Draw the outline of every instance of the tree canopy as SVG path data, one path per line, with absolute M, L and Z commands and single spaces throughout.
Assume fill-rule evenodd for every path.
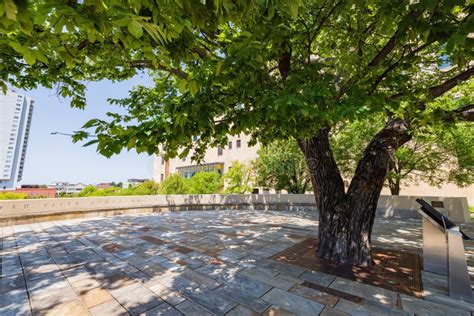
M 85 125 L 86 131 L 77 132 L 75 140 L 84 139 L 91 133 L 99 136 L 89 144 L 97 144 L 100 153 L 109 156 L 123 149 L 135 148 L 140 152 L 156 153 L 161 147 L 169 157 L 194 148 L 196 156 L 202 155 L 205 147 L 224 144 L 226 136 L 243 132 L 251 133 L 256 141 L 268 142 L 279 137 L 305 137 L 313 134 L 321 127 L 389 111 L 395 115 L 411 115 L 413 120 L 426 122 L 447 115 L 445 106 L 433 107 L 431 101 L 472 76 L 473 39 L 469 34 L 473 27 L 472 7 L 468 1 L 337 1 L 326 0 L 306 1 L 283 0 L 269 1 L 200 1 L 182 0 L 153 2 L 149 0 L 133 1 L 23 1 L 5 0 L 0 5 L 0 83 L 25 88 L 56 86 L 60 95 L 70 97 L 72 106 L 85 106 L 84 91 L 86 82 L 104 79 L 123 80 L 144 69 L 152 70 L 156 85 L 150 88 L 138 87 L 130 92 L 129 98 L 110 102 L 129 108 L 129 113 L 124 115 L 110 113 L 110 120 L 92 120 Z M 193 135 L 200 135 L 198 143 L 189 141 Z M 428 107 L 432 111 L 419 111 Z

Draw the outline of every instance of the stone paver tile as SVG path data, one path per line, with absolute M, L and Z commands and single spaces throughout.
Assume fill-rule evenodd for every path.
M 202 261 L 198 259 L 194 259 L 186 257 L 178 260 L 177 259 L 177 263 L 181 265 L 185 266 L 191 269 L 196 269 L 206 264 Z M 159 261 L 162 262 L 164 261 Z
M 326 306 L 323 311 L 318 315 L 321 316 L 351 316 L 351 314 L 343 311 L 342 310 L 338 310 L 334 308 L 327 306 Z
M 115 300 L 110 300 L 102 304 L 92 307 L 89 311 L 92 316 L 122 316 L 129 315 L 129 313 Z
M 309 300 L 295 294 L 289 293 L 275 287 L 262 297 L 262 299 L 274 305 L 282 308 L 296 314 L 301 315 L 316 315 L 324 309 L 324 305 L 311 300 Z
M 88 272 L 94 276 L 94 278 L 108 278 L 118 274 L 122 273 L 120 269 L 112 264 L 105 262 L 93 262 L 89 263 L 86 263 L 85 268 Z
M 0 315 L 6 314 L 17 315 L 31 315 L 30 304 L 29 299 L 25 288 L 18 288 L 13 290 L 0 294 L 1 299 L 0 303 Z
M 333 295 L 315 289 L 309 288 L 305 286 L 300 285 L 296 285 L 290 289 L 289 292 L 290 292 L 303 297 L 317 302 L 327 306 L 334 307 L 336 304 L 339 298 Z
M 401 294 L 402 306 L 403 310 L 410 313 L 414 313 L 421 316 L 426 315 L 433 316 L 460 315 L 458 316 L 466 315 L 470 315 L 472 314 L 468 311 L 449 306 L 444 305 L 437 303 L 413 297 L 407 295 Z
M 411 315 L 404 311 L 394 307 L 392 307 L 368 300 L 363 303 L 365 304 L 358 304 L 344 299 L 340 299 L 336 305 L 334 310 L 345 312 L 354 315 L 358 316 L 369 315 L 381 315 L 396 316 Z
M 261 315 L 266 316 L 293 316 L 298 315 L 283 308 L 276 306 L 272 306 Z M 316 315 L 315 313 L 314 315 Z
M 228 285 L 238 288 L 243 292 L 254 297 L 260 297 L 267 292 L 273 287 L 263 282 L 254 280 L 244 275 L 237 275 L 230 277 L 226 277 L 222 278 L 223 282 Z
M 159 266 L 163 267 L 165 271 L 170 272 L 177 272 L 182 271 L 186 268 L 185 267 L 172 261 L 168 260 L 164 260 L 159 263 Z
M 79 298 L 75 291 L 69 286 L 63 288 L 52 290 L 47 290 L 34 291 L 30 292 L 30 298 L 32 306 L 33 313 L 37 314 L 46 311 L 59 304 L 74 300 L 79 299 Z
M 298 279 L 287 276 L 281 274 L 276 276 L 274 276 L 272 271 L 261 268 L 251 268 L 253 269 L 244 270 L 238 273 L 248 277 L 255 280 L 259 281 L 284 290 L 287 290 L 294 286 L 295 284 L 302 283 L 302 281 Z
M 271 251 L 263 249 L 259 249 L 251 248 L 244 252 L 248 255 L 251 255 L 259 259 L 266 259 L 272 256 L 274 253 Z
M 186 291 L 183 295 L 187 298 L 191 300 L 201 306 L 213 313 L 218 314 L 224 314 L 230 310 L 238 304 L 234 302 L 227 297 L 218 292 L 205 289 L 204 290 L 196 289 L 192 291 Z
M 22 268 L 19 259 L 17 260 L 3 260 L 2 265 L 2 277 L 7 276 L 13 275 L 17 275 L 22 273 Z
M 316 271 L 306 271 L 301 276 L 300 274 L 299 279 L 308 281 L 312 283 L 318 284 L 324 286 L 329 286 L 331 283 L 335 278 L 336 277 L 325 273 L 324 273 Z
M 108 291 L 99 287 L 96 288 L 79 292 L 81 298 L 84 302 L 88 308 L 107 302 L 107 301 L 112 299 L 112 297 Z
M 226 316 L 259 316 L 260 314 L 245 307 L 241 305 L 237 305 L 237 306 L 227 313 Z
M 301 267 L 293 265 L 287 263 L 279 262 L 273 260 L 267 259 L 259 259 L 256 263 L 257 266 L 262 267 L 293 277 L 297 278 L 305 272 L 307 271 L 307 270 Z
M 179 316 L 184 315 L 175 308 L 166 303 L 163 303 L 155 307 L 140 314 L 140 316 L 159 316 L 157 315 L 164 316 Z
M 147 289 L 140 284 L 136 283 L 111 291 L 111 293 L 118 302 L 122 305 L 133 315 L 138 314 L 154 307 L 164 302 L 152 292 Z
M 91 274 L 82 266 L 74 268 L 62 271 L 62 272 L 69 282 L 74 282 L 89 278 L 91 278 Z
M 244 306 L 256 312 L 261 313 L 267 309 L 271 305 L 269 303 L 259 298 L 253 296 L 237 287 L 228 286 L 224 286 L 214 291 L 221 294 L 226 297 L 227 297 L 231 300 Z
M 218 257 L 223 260 L 232 262 L 237 261 L 247 255 L 245 252 L 242 252 L 234 250 L 228 249 L 227 249 L 220 251 L 220 252 Z
M 124 273 L 128 276 L 133 279 L 142 283 L 146 283 L 152 280 L 154 278 L 141 271 L 136 270 L 138 271 L 131 273 Z
M 164 285 L 173 290 L 179 292 L 188 291 L 199 287 L 199 284 L 188 279 L 182 276 L 181 273 L 177 272 L 169 272 L 160 277 L 159 282 Z
M 125 274 L 124 273 L 120 273 L 109 277 L 98 280 L 103 288 L 105 288 L 109 290 L 113 290 L 121 288 L 129 285 L 136 284 L 136 282 Z
M 424 291 L 424 299 L 430 301 L 457 308 L 470 311 L 472 313 L 474 313 L 474 303 L 471 303 L 455 299 L 447 295 L 444 295 L 436 293 L 429 293 L 428 295 L 427 291 Z
M 92 278 L 86 278 L 88 279 L 83 279 L 75 282 L 71 282 L 71 285 L 77 293 L 79 293 L 87 291 L 101 286 L 101 283 L 96 280 Z
M 227 264 L 221 263 L 223 264 L 209 264 L 201 267 L 195 270 L 196 271 L 204 274 L 215 279 L 226 274 L 234 274 L 242 270 L 243 268 L 241 267 L 232 265 L 227 263 Z
M 218 287 L 222 284 L 221 283 L 206 275 L 192 270 L 187 268 L 180 274 L 186 278 L 201 285 L 206 288 L 213 289 Z
M 212 314 L 200 306 L 188 300 L 187 300 L 174 307 L 187 316 L 211 316 L 214 314 Z
M 383 304 L 395 306 L 397 301 L 397 292 L 395 292 L 382 288 L 345 279 L 338 277 L 333 281 L 329 287 L 347 293 L 364 298 L 368 300 L 375 301 Z
M 67 287 L 69 286 L 69 284 L 65 278 L 61 276 L 55 275 L 51 275 L 49 278 L 39 279 L 32 281 L 27 281 L 28 287 L 29 292 L 38 293 L 42 293 L 51 291 Z
M 59 315 L 76 316 L 82 316 L 89 315 L 88 311 L 86 307 L 81 300 L 77 299 L 75 300 L 69 301 L 55 305 L 50 307 L 46 310 L 38 314 L 42 315 L 46 315 L 55 316 Z
M 17 275 L 14 275 L 6 276 L 0 279 L 1 284 L 0 289 L 0 293 L 2 293 L 17 289 L 24 288 L 26 287 L 25 280 L 22 273 Z
M 174 306 L 185 301 L 185 298 L 175 291 L 172 290 L 160 283 L 158 283 L 151 286 L 147 288 L 150 290 L 160 297 L 161 299 Z

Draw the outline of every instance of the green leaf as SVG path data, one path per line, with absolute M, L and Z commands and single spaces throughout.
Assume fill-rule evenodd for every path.
M 10 42 L 9 45 L 19 53 L 23 54 L 23 53 L 28 49 L 20 44 L 21 43 L 16 42 Z
M 195 80 L 191 80 L 188 85 L 189 89 L 190 92 L 193 97 L 197 94 L 199 88 L 197 82 Z
M 84 144 L 83 147 L 85 147 L 98 143 L 99 141 L 98 139 L 94 139 Z
M 223 66 L 225 62 L 226 61 L 222 60 L 218 62 L 216 66 L 216 75 L 219 75 L 221 72 Z
M 188 84 L 187 80 L 183 79 L 181 80 L 180 80 L 178 84 L 178 88 L 181 93 L 185 93 L 187 88 Z
M 134 20 L 132 20 L 128 23 L 127 28 L 128 30 L 134 37 L 139 38 L 143 35 L 143 30 L 141 25 L 138 21 Z
M 12 0 L 4 0 L 4 7 L 6 15 L 8 19 L 16 21 L 18 19 L 16 18 L 17 12 L 17 8 L 15 4 Z
M 36 62 L 36 58 L 34 52 L 29 50 L 27 50 L 23 53 L 23 57 L 27 63 L 31 66 L 35 64 Z
M 298 1 L 290 0 L 288 3 L 290 14 L 293 18 L 296 18 L 298 15 Z

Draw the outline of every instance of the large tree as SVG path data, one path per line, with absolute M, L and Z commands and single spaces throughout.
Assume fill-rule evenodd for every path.
M 165 157 L 185 155 L 191 150 L 198 159 L 209 146 L 225 145 L 227 136 L 244 132 L 251 135 L 253 142 L 267 143 L 276 138 L 296 138 L 306 159 L 320 215 L 318 256 L 342 263 L 365 265 L 371 264 L 370 240 L 377 202 L 394 152 L 411 138 L 411 131 L 422 125 L 473 118 L 472 104 L 453 111 L 448 103 L 436 107 L 433 102 L 456 86 L 469 80 L 473 74 L 473 7 L 468 0 L 370 1 L 318 0 L 309 1 L 285 0 L 262 1 L 258 0 L 173 0 L 161 1 L 143 0 L 25 1 L 3 0 L 0 5 L 0 80 L 22 88 L 57 85 L 60 95 L 72 97 L 72 106 L 84 106 L 85 81 L 105 79 L 120 80 L 133 76 L 138 69 L 151 69 L 156 83 L 151 88 L 139 87 L 130 92 L 129 99 L 111 101 L 128 109 L 127 115 L 110 114 L 110 120 L 92 120 L 84 126 L 98 136 L 88 144 L 96 144 L 99 152 L 108 156 L 127 148 L 150 153 L 164 152 Z M 385 125 L 369 142 L 358 163 L 347 190 L 331 149 L 330 132 L 338 123 L 379 114 L 386 114 Z M 86 130 L 76 134 L 76 141 L 90 136 Z M 199 136 L 197 141 L 191 142 L 193 136 Z

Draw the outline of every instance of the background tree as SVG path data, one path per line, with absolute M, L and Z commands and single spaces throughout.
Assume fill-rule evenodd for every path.
M 469 123 L 460 123 L 456 124 L 445 124 L 424 126 L 412 131 L 412 139 L 396 150 L 391 159 L 385 184 L 390 190 L 392 195 L 397 195 L 401 193 L 401 187 L 410 183 L 416 184 L 422 181 L 435 186 L 439 186 L 445 183 L 453 183 L 462 187 L 474 183 L 474 135 L 474 131 Z M 342 124 L 335 129 L 331 136 L 335 158 L 344 177 L 349 179 L 353 174 L 357 164 L 362 155 L 363 151 L 374 135 L 384 126 L 384 115 L 379 115 L 366 119 L 354 121 L 347 124 Z M 464 104 L 474 103 L 474 96 L 467 91 L 474 89 L 473 82 L 452 91 L 442 99 L 436 102 L 458 103 L 458 107 Z
M 253 189 L 253 180 L 254 176 L 251 163 L 242 163 L 238 161 L 233 161 L 231 166 L 229 170 L 224 174 L 223 179 L 225 188 L 224 193 L 233 194 L 240 194 L 251 193 Z
M 123 188 L 123 183 L 121 182 L 117 182 L 113 181 L 109 184 L 113 187 L 116 187 Z
M 148 180 L 141 183 L 140 184 L 127 188 L 123 188 L 119 191 L 119 195 L 155 195 L 159 193 L 160 188 L 159 184 L 154 181 L 150 180 Z
M 26 199 L 28 198 L 27 194 L 23 193 L 5 192 L 4 193 L 0 193 L 0 200 L 11 200 L 22 199 Z
M 181 175 L 178 173 L 174 173 L 176 174 L 172 174 L 163 181 L 160 184 L 159 194 L 185 194 L 189 192 L 189 185 L 187 179 L 186 179 Z
M 164 151 L 165 158 L 186 154 L 193 149 L 194 158 L 201 158 L 208 146 L 226 145 L 228 134 L 249 133 L 253 142 L 269 143 L 275 139 L 294 138 L 304 154 L 320 215 L 318 255 L 329 260 L 357 265 L 371 265 L 370 238 L 378 200 L 395 151 L 411 139 L 412 131 L 430 124 L 461 119 L 474 121 L 473 105 L 465 104 L 454 110 L 449 103 L 438 106 L 434 102 L 458 85 L 469 80 L 474 73 L 472 32 L 474 7 L 468 0 L 372 1 L 361 2 L 338 0 L 282 0 L 272 1 L 244 0 L 203 1 L 179 0 L 162 2 L 109 0 L 81 2 L 69 1 L 2 2 L 0 9 L 0 81 L 23 88 L 56 85 L 60 95 L 71 97 L 72 106 L 84 106 L 85 81 L 105 79 L 122 80 L 133 76 L 138 69 L 151 69 L 155 76 L 154 87 L 138 87 L 125 99 L 111 102 L 127 108 L 127 114 L 109 113 L 109 120 L 90 120 L 76 136 L 76 141 L 88 138 L 91 129 L 97 137 L 86 144 L 96 144 L 99 152 L 109 157 L 126 148 L 157 155 Z M 386 114 L 385 124 L 364 149 L 347 190 L 331 148 L 330 133 L 338 124 L 380 114 Z M 199 136 L 198 142 L 192 142 L 192 135 Z
M 311 190 L 311 184 L 304 157 L 295 140 L 278 140 L 260 148 L 258 151 L 258 156 L 254 164 L 256 172 L 256 182 L 258 186 L 280 190 L 285 190 L 293 194 L 304 193 Z
M 189 181 L 189 189 L 188 193 L 193 194 L 211 194 L 219 192 L 223 186 L 221 175 L 216 172 L 197 172 Z

